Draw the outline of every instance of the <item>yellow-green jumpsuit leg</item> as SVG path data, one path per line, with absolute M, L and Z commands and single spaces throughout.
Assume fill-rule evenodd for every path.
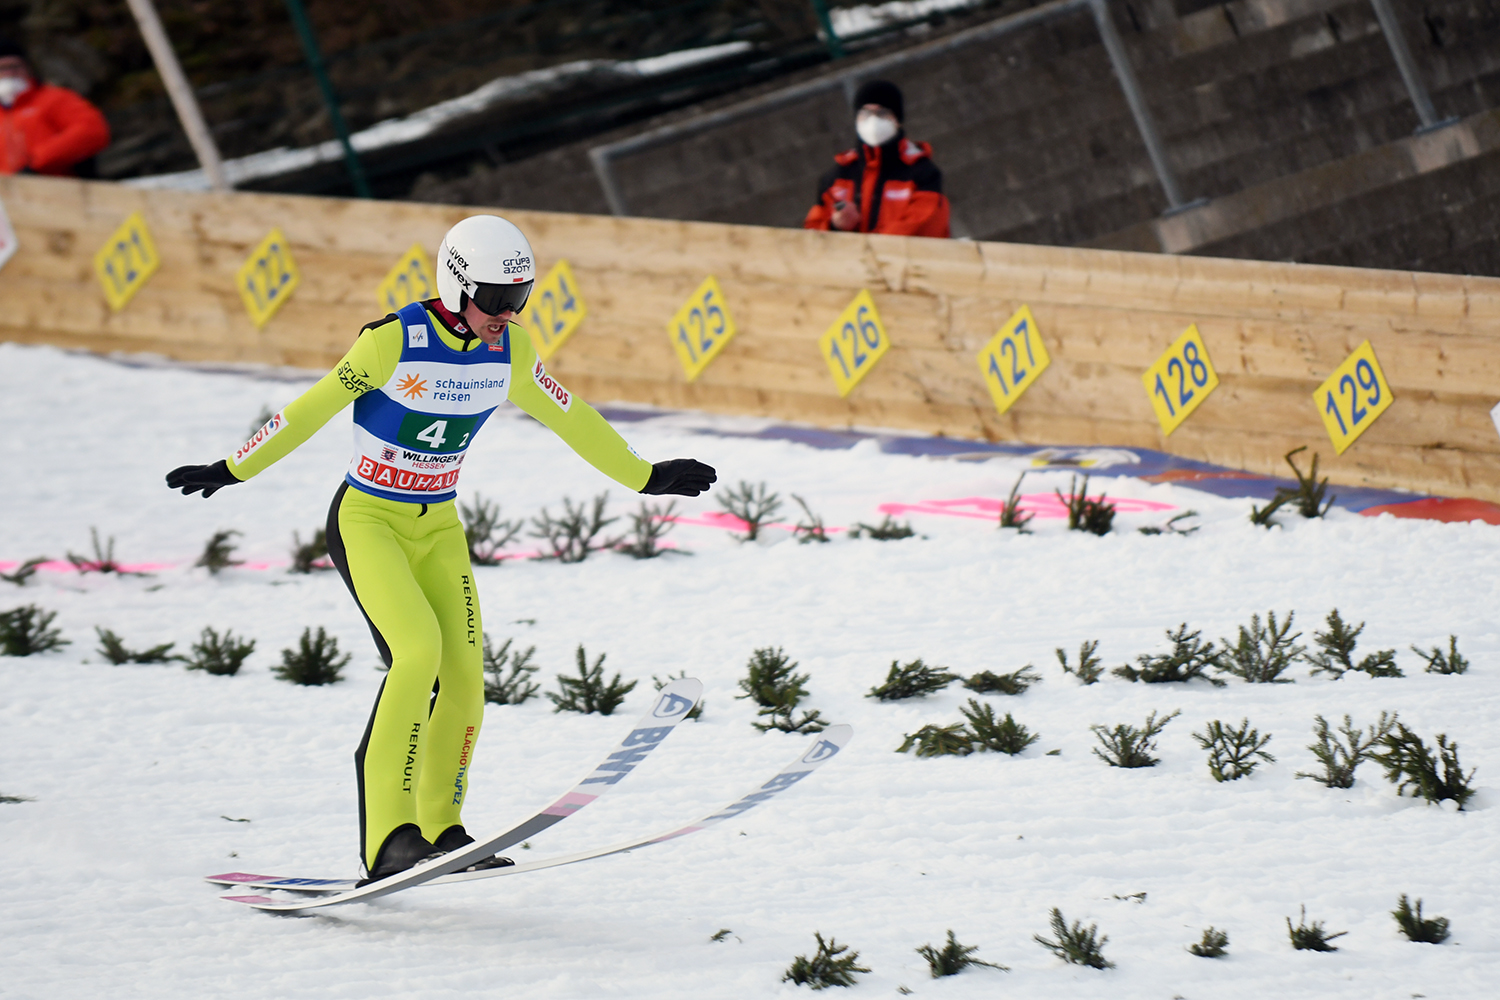
M 356 757 L 360 802 L 362 855 L 369 869 L 388 834 L 404 824 L 416 824 L 429 842 L 459 822 L 474 749 L 483 718 L 482 627 L 465 536 L 452 501 L 428 505 L 390 501 L 342 487 L 329 514 L 329 550 L 366 617 L 389 667 Z

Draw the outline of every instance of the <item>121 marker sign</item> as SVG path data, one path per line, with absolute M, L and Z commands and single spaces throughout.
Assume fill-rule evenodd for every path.
M 1050 365 L 1050 357 L 1037 330 L 1036 322 L 1026 305 L 1022 305 L 977 356 L 978 364 L 998 412 L 1003 415 Z
M 1379 365 L 1370 342 L 1366 340 L 1344 360 L 1315 392 L 1313 398 L 1336 452 L 1341 455 L 1393 402 L 1393 394 Z

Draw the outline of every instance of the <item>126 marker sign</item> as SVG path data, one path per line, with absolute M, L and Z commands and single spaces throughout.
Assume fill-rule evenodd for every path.
M 1142 381 L 1164 434 L 1169 435 L 1196 409 L 1220 383 L 1197 328 L 1193 323 L 1153 364 L 1142 377 Z
M 818 345 L 837 387 L 841 398 L 846 397 L 887 351 L 890 345 L 869 290 L 861 290 L 819 340 Z
M 1341 363 L 1312 396 L 1337 454 L 1342 454 L 1393 402 L 1393 394 L 1379 365 L 1370 342 L 1366 340 Z
M 1050 365 L 1050 357 L 1037 330 L 1035 319 L 1026 305 L 1022 305 L 977 356 L 978 364 L 998 412 L 1003 415 Z

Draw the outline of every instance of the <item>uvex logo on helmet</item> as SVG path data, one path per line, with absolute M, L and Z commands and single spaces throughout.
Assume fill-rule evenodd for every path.
M 457 253 L 450 250 L 446 264 L 448 269 L 456 280 L 467 290 L 474 288 L 474 283 L 463 271 L 468 267 Z

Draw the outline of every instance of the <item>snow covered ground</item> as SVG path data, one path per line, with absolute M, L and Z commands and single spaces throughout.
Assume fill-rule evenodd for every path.
M 242 558 L 269 564 L 321 523 L 350 446 L 346 415 L 261 478 L 204 500 L 166 491 L 160 479 L 175 464 L 213 461 L 241 442 L 260 407 L 287 401 L 307 383 L 107 360 L 3 343 L 0 358 L 4 482 L 0 561 L 87 551 L 90 525 L 114 540 L 120 561 L 170 565 L 144 578 L 42 571 L 22 590 L 0 581 L 0 610 L 31 602 L 52 610 L 71 645 L 56 653 L 0 660 L 0 793 L 32 799 L 0 807 L 0 992 L 9 997 L 732 997 L 805 995 L 779 977 L 819 930 L 853 946 L 869 968 L 851 996 L 1096 998 L 1491 997 L 1500 967 L 1500 799 L 1500 636 L 1495 617 L 1500 532 L 1489 526 L 1361 517 L 1344 511 L 1266 532 L 1247 523 L 1248 502 L 1129 479 L 1102 480 L 1111 496 L 1141 501 L 1106 538 L 1069 532 L 1053 517 L 1021 536 L 976 518 L 907 513 L 922 538 L 798 545 L 783 530 L 744 545 L 716 526 L 681 524 L 670 537 L 693 554 L 639 562 L 611 552 L 575 565 L 522 561 L 477 570 L 487 632 L 535 646 L 547 690 L 581 643 L 640 686 L 615 717 L 555 715 L 547 701 L 489 707 L 465 818 L 472 830 L 497 829 L 543 805 L 588 769 L 646 704 L 652 676 L 687 670 L 707 685 L 704 719 L 681 729 L 612 795 L 517 853 L 524 861 L 669 827 L 729 801 L 789 759 L 806 737 L 757 733 L 735 686 L 756 646 L 782 645 L 811 676 L 808 706 L 856 728 L 850 749 L 813 778 L 737 821 L 649 850 L 508 880 L 422 889 L 304 919 L 276 918 L 220 901 L 199 876 L 233 869 L 347 877 L 357 865 L 352 754 L 380 677 L 368 634 L 337 577 L 241 567 L 214 577 L 188 567 L 214 529 L 239 529 Z M 745 480 L 803 496 L 832 526 L 878 521 L 880 504 L 1006 495 L 1024 463 L 1015 457 L 966 462 L 883 454 L 872 441 L 841 452 L 701 432 L 757 428 L 757 422 L 683 414 L 620 425 L 638 451 L 654 459 L 690 454 L 718 466 L 722 485 Z M 1258 612 L 1296 610 L 1305 641 L 1331 607 L 1368 624 L 1360 649 L 1396 648 L 1405 679 L 1297 677 L 1290 685 L 1131 684 L 1113 675 L 1088 688 L 1059 671 L 1052 650 L 1097 638 L 1107 667 L 1165 648 L 1163 630 L 1185 621 L 1216 640 Z M 1453 736 L 1480 790 L 1465 812 L 1399 797 L 1371 763 L 1347 792 L 1302 779 L 1314 714 L 1369 721 L 1394 710 L 1424 737 Z M 895 704 L 864 697 L 894 659 L 921 657 L 963 674 L 1035 664 L 1045 680 L 1021 697 L 983 696 L 1043 736 L 1024 755 L 921 759 L 892 752 L 919 725 L 960 721 L 961 688 Z M 612 487 L 535 423 L 512 412 L 496 416 L 468 460 L 461 496 L 485 493 L 516 518 Z M 94 625 L 115 629 L 130 646 L 191 641 L 206 624 L 255 638 L 258 647 L 238 677 L 214 677 L 172 666 L 109 666 L 95 650 Z M 1215 784 L 1191 735 L 1210 720 L 1244 718 L 1270 734 L 1277 762 L 1238 782 Z M 268 671 L 306 626 L 325 626 L 354 657 L 342 684 L 308 689 L 276 681 Z M 1154 769 L 1111 769 L 1092 755 L 1090 729 L 1175 710 Z M 1063 964 L 1033 942 L 1053 906 L 1108 935 L 1105 972 Z M 915 949 L 948 931 L 1008 967 L 933 981 Z M 1407 943 L 1388 914 L 1403 891 L 1453 923 L 1442 946 Z M 1301 907 L 1341 936 L 1336 954 L 1292 951 L 1283 922 Z M 1474 664 L 1465 676 L 1429 676 L 1407 646 L 1443 643 L 1452 632 Z M 1184 950 L 1210 924 L 1230 933 L 1229 958 L 1204 960 Z M 1135 532 L 1190 507 L 1203 528 L 1186 538 Z M 1028 473 L 1025 493 L 1068 487 L 1066 470 Z M 695 517 L 718 509 L 710 495 L 680 504 Z M 638 500 L 613 486 L 614 513 Z

